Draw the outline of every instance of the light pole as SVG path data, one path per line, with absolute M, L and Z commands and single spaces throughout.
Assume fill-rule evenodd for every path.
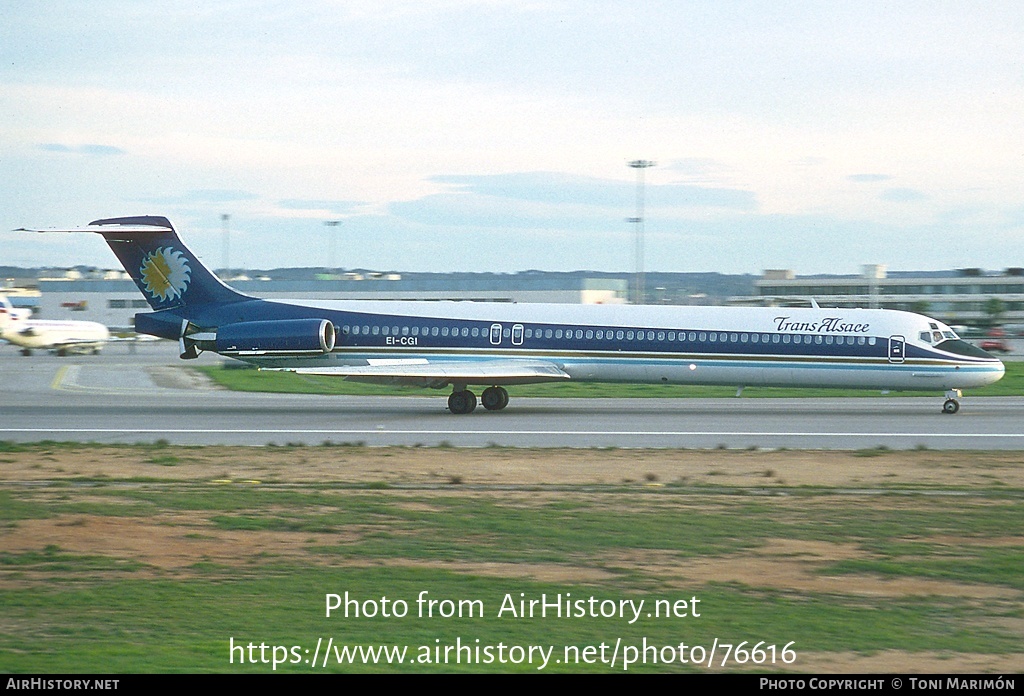
M 223 231 L 224 281 L 230 281 L 230 239 L 229 226 L 230 214 L 221 214 Z
M 637 174 L 636 197 L 636 216 L 627 220 L 635 225 L 635 304 L 643 304 L 644 300 L 644 192 L 645 180 L 644 169 L 656 166 L 656 162 L 649 160 L 636 160 L 628 162 L 629 167 L 636 169 Z
M 330 248 L 330 271 L 332 275 L 336 275 L 336 248 L 337 228 L 342 222 L 338 220 L 330 220 L 323 223 L 325 226 L 329 228 Z

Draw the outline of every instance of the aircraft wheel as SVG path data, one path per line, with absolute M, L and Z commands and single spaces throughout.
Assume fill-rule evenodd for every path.
M 954 399 L 947 399 L 944 403 L 942 410 L 943 414 L 954 414 L 958 412 L 959 408 L 959 402 Z
M 66 357 L 68 353 L 67 350 L 62 348 L 63 349 L 58 349 L 56 353 L 58 357 Z
M 504 409 L 509 404 L 509 396 L 507 392 L 503 387 L 493 386 L 484 390 L 481 396 L 481 403 L 487 410 L 496 411 Z
M 463 391 L 455 391 L 449 396 L 448 403 L 449 410 L 454 414 L 466 414 L 472 412 L 475 408 L 477 404 L 476 396 L 471 392 L 467 390 Z
M 24 348 L 20 350 L 21 354 L 22 355 L 27 357 L 32 355 L 32 350 L 27 348 Z

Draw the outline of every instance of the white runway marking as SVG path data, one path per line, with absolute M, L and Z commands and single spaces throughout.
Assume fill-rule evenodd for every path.
M 255 428 L 251 429 L 147 428 L 118 429 L 114 428 L 60 428 L 59 433 L 102 434 L 145 433 L 150 434 L 285 434 L 308 435 L 377 435 L 381 434 L 404 435 L 499 435 L 513 436 L 536 435 L 601 436 L 658 436 L 717 437 L 736 436 L 805 437 L 841 437 L 864 438 L 893 437 L 919 437 L 957 439 L 984 438 L 1007 438 L 1024 439 L 1024 433 L 941 433 L 919 432 L 810 432 L 730 431 L 624 431 L 602 430 L 471 430 L 391 429 L 387 428 L 367 429 L 275 429 Z M 56 432 L 51 428 L 0 428 L 0 433 L 51 433 Z

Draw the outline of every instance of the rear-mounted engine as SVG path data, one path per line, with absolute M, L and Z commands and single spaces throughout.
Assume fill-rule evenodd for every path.
M 334 349 L 336 336 L 334 326 L 330 321 L 321 319 L 296 319 L 237 323 L 219 327 L 214 342 L 214 352 L 231 355 L 295 354 L 320 354 L 329 353 Z

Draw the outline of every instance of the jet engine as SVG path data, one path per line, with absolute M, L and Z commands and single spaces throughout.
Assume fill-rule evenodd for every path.
M 212 348 L 216 353 L 232 355 L 288 354 L 303 353 L 330 353 L 335 345 L 336 336 L 334 326 L 330 321 L 322 319 L 295 319 L 236 323 L 218 327 Z M 200 347 L 204 347 L 200 341 Z

